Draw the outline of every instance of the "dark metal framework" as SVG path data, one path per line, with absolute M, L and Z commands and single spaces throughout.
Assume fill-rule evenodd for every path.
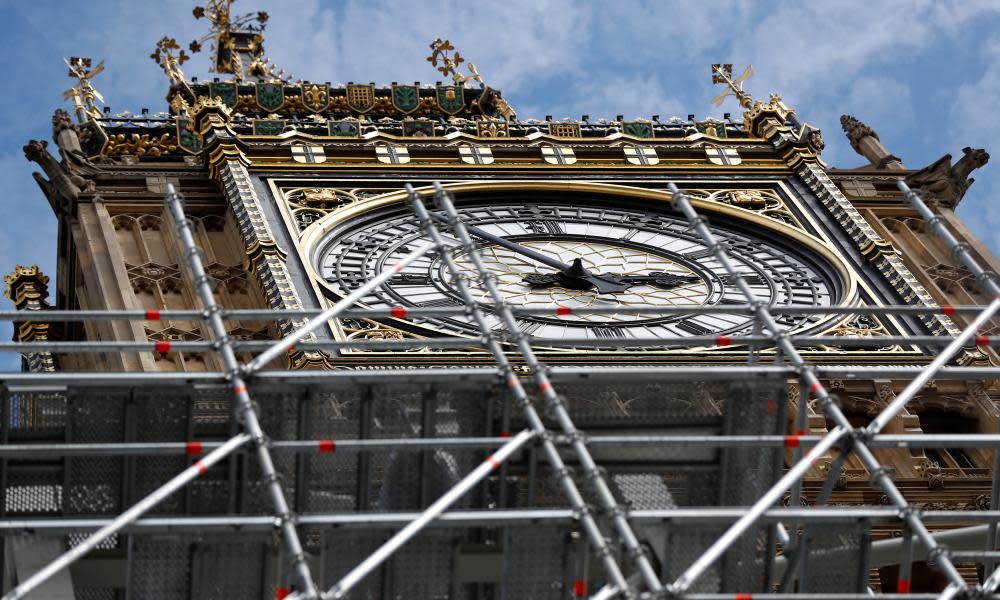
M 625 311 L 685 314 L 716 311 L 753 316 L 756 326 L 752 336 L 697 336 L 656 339 L 658 347 L 773 346 L 775 363 L 764 366 L 760 352 L 750 351 L 744 366 L 546 367 L 536 359 L 535 347 L 595 345 L 595 340 L 540 340 L 518 332 L 515 315 L 567 315 L 506 305 L 448 193 L 437 185 L 433 197 L 444 224 L 436 223 L 419 193 L 408 187 L 412 208 L 432 242 L 415 249 L 327 310 L 298 312 L 309 323 L 279 342 L 238 342 L 227 337 L 226 319 L 283 317 L 277 311 L 226 311 L 217 305 L 184 214 L 182 198 L 170 186 L 167 201 L 204 311 L 50 311 L 31 315 L 34 320 L 197 318 L 206 320 L 215 338 L 210 342 L 59 342 L 2 344 L 0 350 L 63 352 L 151 351 L 216 352 L 225 368 L 218 374 L 4 374 L 0 450 L 0 488 L 5 492 L 0 529 L 4 535 L 69 536 L 69 549 L 3 596 L 21 599 L 92 550 L 112 547 L 127 535 L 129 563 L 158 560 L 202 535 L 200 560 L 216 570 L 189 574 L 191 595 L 249 597 L 285 583 L 290 598 L 447 597 L 544 598 L 866 598 L 869 566 L 899 564 L 900 591 L 908 584 L 913 560 L 931 559 L 949 582 L 941 594 L 911 594 L 908 598 L 992 597 L 1000 582 L 997 546 L 1000 434 L 883 435 L 882 429 L 931 378 L 997 378 L 1000 369 L 947 366 L 963 347 L 995 344 L 978 329 L 1000 310 L 1000 287 L 915 194 L 900 182 L 906 198 L 994 300 L 984 307 L 949 307 L 949 314 L 976 315 L 957 337 L 851 338 L 783 334 L 775 314 L 927 314 L 927 307 L 770 307 L 760 301 L 682 191 L 670 184 L 673 204 L 747 298 L 745 304 L 720 307 L 632 308 Z M 902 496 L 871 448 L 946 446 L 997 448 L 990 510 L 956 513 L 918 511 Z M 264 371 L 294 346 L 297 350 L 459 348 L 493 359 L 493 366 L 327 372 Z M 459 314 L 479 327 L 480 338 L 395 341 L 299 342 L 335 317 L 445 317 Z M 465 306 L 421 309 L 351 309 L 353 303 L 431 250 L 440 254 Z M 838 453 L 816 504 L 825 504 L 849 454 L 860 458 L 891 506 L 778 508 L 786 494 L 796 507 L 811 463 L 832 450 Z M 839 346 L 869 347 L 894 342 L 943 347 L 926 367 L 810 366 L 799 348 L 834 342 Z M 821 377 L 910 378 L 910 383 L 866 428 L 853 427 L 820 381 Z M 826 436 L 784 435 L 785 381 L 794 377 L 835 425 Z M 509 333 L 501 339 L 489 329 L 453 256 L 458 251 L 469 261 Z M 32 518 L 31 494 L 50 479 L 53 464 L 61 478 L 58 518 Z M 954 565 L 959 561 L 981 563 L 987 571 L 981 586 L 970 587 Z M 870 542 L 872 523 L 899 523 L 900 539 Z M 607 408 L 624 387 L 634 392 L 629 412 Z M 129 574 L 133 597 L 155 581 L 155 574 Z M 935 534 L 927 526 L 956 522 L 980 524 Z M 783 473 L 782 462 L 786 448 L 796 448 L 796 459 Z M 235 352 L 261 352 L 242 364 Z M 450 246 L 441 236 L 442 227 L 460 243 Z M 0 319 L 24 319 L 22 313 L 4 312 Z M 555 484 L 539 476 L 547 464 Z

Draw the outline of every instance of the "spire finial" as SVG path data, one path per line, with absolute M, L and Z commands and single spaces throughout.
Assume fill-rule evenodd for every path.
M 728 96 L 733 95 L 736 97 L 741 107 L 748 109 L 753 105 L 753 98 L 743 88 L 743 83 L 754 74 L 751 64 L 747 66 L 738 78 L 732 79 L 733 68 L 733 64 L 712 64 L 712 80 L 714 84 L 725 84 L 728 88 L 713 99 L 713 104 L 718 107 Z
M 71 57 L 63 59 L 68 68 L 68 76 L 78 79 L 76 85 L 63 92 L 64 99 L 72 99 L 78 119 L 81 123 L 87 120 L 87 116 L 100 119 L 101 112 L 96 106 L 95 101 L 103 103 L 105 98 L 96 89 L 90 81 L 104 70 L 104 60 L 100 61 L 97 66 L 92 68 L 92 59 L 88 57 Z

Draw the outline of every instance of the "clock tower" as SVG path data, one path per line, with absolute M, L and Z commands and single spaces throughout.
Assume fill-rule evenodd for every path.
M 699 593 L 929 591 L 985 581 L 983 561 L 953 559 L 943 568 L 922 553 L 903 561 L 886 544 L 913 537 L 914 523 L 874 511 L 856 519 L 795 520 L 798 507 L 898 507 L 943 511 L 997 508 L 992 481 L 995 449 L 982 444 L 942 446 L 912 442 L 920 434 L 996 433 L 998 415 L 990 376 L 932 378 L 900 409 L 885 413 L 950 339 L 961 334 L 976 314 L 956 307 L 989 303 L 973 272 L 899 191 L 898 181 L 915 190 L 976 263 L 993 270 L 997 261 L 952 212 L 988 154 L 970 148 L 954 166 L 948 156 L 922 170 L 909 169 L 863 123 L 845 115 L 843 129 L 867 166 L 836 170 L 822 162 L 823 136 L 777 95 L 755 101 L 729 65 L 712 65 L 713 80 L 744 109 L 739 117 L 529 120 L 446 40 L 433 40 L 428 58 L 445 82 L 337 83 L 291 80 L 263 54 L 265 14 L 231 15 L 231 1 L 216 0 L 194 12 L 213 26 L 189 51 L 210 42 L 216 76 L 205 82 L 183 74 L 187 54 L 173 38 L 162 38 L 152 56 L 170 80 L 164 112 L 138 115 L 101 112 L 90 59 L 72 58 L 74 115 L 57 109 L 52 126 L 58 161 L 44 141 L 30 141 L 24 150 L 59 221 L 58 267 L 49 301 L 46 275 L 22 266 L 7 278 L 7 294 L 21 311 L 15 342 L 126 342 L 101 353 L 24 345 L 26 372 L 132 375 L 104 390 L 19 393 L 6 382 L 4 442 L 126 444 L 129 453 L 112 457 L 73 457 L 71 447 L 43 473 L 26 460 L 4 460 L 5 519 L 111 519 L 193 464 L 200 477 L 152 510 L 171 526 L 139 522 L 80 559 L 108 575 L 47 582 L 76 597 L 308 597 L 310 580 L 332 598 L 507 598 L 633 597 L 644 592 Z M 7 590 L 31 576 L 28 558 L 54 560 L 72 538 L 24 532 L 5 541 Z M 800 464 L 803 469 L 766 508 L 793 515 L 753 521 L 702 570 L 695 569 L 724 532 Z M 906 441 L 854 453 L 846 438 L 801 462 L 821 440 L 880 422 L 883 431 Z M 976 340 L 953 355 L 950 367 L 996 367 L 989 319 Z M 396 544 L 394 534 L 461 488 L 436 525 Z M 120 311 L 121 319 L 32 321 L 33 314 L 51 310 Z M 199 457 L 243 430 L 255 446 L 206 466 Z M 244 367 L 268 345 L 290 335 L 296 342 L 258 373 Z M 347 300 L 357 304 L 301 334 L 309 319 Z M 202 285 L 227 319 L 216 331 Z M 143 456 L 141 443 L 162 449 L 163 456 Z M 43 499 L 45 486 L 59 487 L 61 499 Z M 231 398 L 227 386 L 246 377 L 247 384 Z M 253 521 L 276 513 L 278 525 Z

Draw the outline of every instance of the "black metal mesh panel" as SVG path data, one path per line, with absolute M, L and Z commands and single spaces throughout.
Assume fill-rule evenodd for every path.
M 692 423 L 716 422 L 721 415 L 722 406 L 721 399 L 725 397 L 723 384 L 707 383 L 648 382 L 632 384 L 621 382 L 612 385 L 604 384 L 578 384 L 560 383 L 557 387 L 558 392 L 565 400 L 571 416 L 578 427 L 597 427 L 674 425 Z
M 300 499 L 300 511 L 305 512 L 335 512 L 354 511 L 357 507 L 358 452 L 337 452 L 322 454 L 311 453 L 302 455 L 305 465 L 304 497 Z M 358 387 L 348 390 L 326 391 L 316 391 L 308 395 L 305 401 L 303 437 L 309 439 L 349 440 L 359 438 L 362 390 Z
M 262 598 L 264 590 L 266 543 L 258 539 L 233 536 L 214 536 L 209 540 L 203 540 L 194 544 L 192 560 L 192 587 L 191 598 L 202 600 L 227 600 L 236 598 L 247 599 Z
M 58 514 L 61 510 L 63 499 L 63 487 L 61 483 L 61 467 L 54 462 L 31 461 L 18 461 L 18 464 L 9 464 L 7 476 L 7 486 L 5 492 L 5 509 L 9 516 L 29 515 L 34 516 Z
M 461 530 L 431 529 L 423 532 L 398 551 L 389 561 L 390 585 L 391 591 L 384 597 L 402 600 L 417 598 L 432 600 L 448 600 L 452 598 L 452 567 L 456 546 L 463 533 Z
M 6 395 L 5 415 L 7 419 L 8 435 L 11 440 L 49 439 L 62 437 L 66 421 L 66 394 L 47 392 L 18 392 Z
M 119 600 L 124 597 L 124 591 L 116 588 L 85 588 L 77 587 L 74 591 L 75 600 Z
M 258 409 L 260 426 L 270 440 L 285 440 L 298 439 L 298 415 L 302 392 L 297 390 L 283 392 L 267 390 L 253 389 L 250 394 Z M 248 450 L 246 491 L 247 495 L 245 499 L 246 512 L 253 514 L 273 514 L 273 507 L 267 488 L 267 483 L 262 477 L 256 453 L 252 448 Z M 295 506 L 295 469 L 296 465 L 295 454 L 288 452 L 271 452 L 272 460 L 287 501 L 290 506 Z
M 4 508 L 8 516 L 36 516 L 56 514 L 62 512 L 64 499 L 62 460 L 47 459 L 43 460 L 6 460 L 6 487 L 3 491 Z M 61 393 L 41 392 L 18 392 L 4 394 L 4 414 L 8 440 L 13 443 L 49 442 L 60 443 L 65 442 L 66 410 L 66 395 Z
M 505 539 L 505 562 L 502 583 L 503 599 L 508 600 L 554 600 L 566 597 L 569 591 L 565 589 L 565 584 L 568 579 L 566 572 L 569 562 L 569 532 L 565 527 L 547 526 L 509 527 Z
M 869 540 L 869 526 L 865 521 L 855 523 L 814 523 L 806 526 L 806 554 L 803 558 L 802 579 L 799 586 L 802 591 L 812 593 L 835 592 L 862 592 L 867 588 L 868 568 L 866 559 Z
M 190 597 L 191 557 L 192 547 L 189 539 L 182 536 L 131 536 L 130 547 L 128 582 L 128 600 L 186 600 Z
M 420 503 L 419 490 L 420 457 L 418 453 L 407 451 L 376 451 L 370 453 L 369 481 L 369 510 L 387 511 L 419 508 Z M 402 439 L 421 437 L 422 410 L 424 391 L 419 389 L 381 386 L 375 386 L 372 391 L 371 406 L 371 439 Z
M 725 402 L 724 433 L 731 435 L 758 435 L 779 433 L 782 426 L 782 408 L 786 403 L 784 383 L 750 382 L 732 382 L 727 389 Z M 756 501 L 779 477 L 781 448 L 740 448 L 725 448 L 721 453 L 721 468 L 722 478 L 720 505 L 746 506 Z M 762 591 L 766 583 L 763 576 L 764 555 L 767 544 L 767 529 L 754 527 L 750 529 L 734 543 L 724 557 L 723 591 L 740 592 Z
M 138 442 L 173 442 L 186 441 L 188 437 L 189 396 L 186 389 L 159 389 L 136 388 L 134 392 L 135 436 Z M 134 484 L 131 492 L 131 503 L 147 495 L 183 470 L 188 464 L 187 458 L 182 456 L 143 456 L 134 458 Z M 166 514 L 183 512 L 185 493 L 175 493 L 155 507 L 151 514 Z
M 232 391 L 224 386 L 219 388 L 199 389 L 193 394 L 192 419 L 193 437 L 197 439 L 226 437 L 230 434 L 232 425 Z
M 663 557 L 664 580 L 673 581 L 703 553 L 724 531 L 724 527 L 705 524 L 692 524 L 682 525 L 674 523 L 668 526 L 664 549 L 658 551 L 658 555 Z M 721 583 L 720 574 L 720 567 L 717 562 L 695 581 L 688 590 L 689 593 L 719 593 Z
M 65 511 L 69 515 L 99 515 L 114 514 L 121 511 L 124 458 L 112 456 L 68 457 L 66 466 L 68 470 L 68 486 Z M 125 437 L 125 406 L 128 398 L 126 394 L 97 391 L 89 391 L 85 393 L 75 392 L 69 396 L 69 442 L 77 443 L 122 442 Z
M 329 588 L 338 581 L 367 556 L 376 550 L 391 534 L 381 530 L 343 529 L 334 529 L 324 531 L 323 542 L 321 581 L 324 588 Z M 346 597 L 351 600 L 381 600 L 383 596 L 382 587 L 384 567 L 378 569 L 360 582 Z

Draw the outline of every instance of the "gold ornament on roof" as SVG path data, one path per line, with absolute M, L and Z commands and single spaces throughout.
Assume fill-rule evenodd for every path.
M 187 86 L 186 79 L 180 66 L 190 58 L 179 45 L 174 38 L 164 37 L 157 42 L 154 52 L 149 55 L 163 70 L 173 84 Z M 178 51 L 175 56 L 174 51 Z
M 203 6 L 198 6 L 193 9 L 193 14 L 196 19 L 206 18 L 211 24 L 210 30 L 204 35 L 190 43 L 188 48 L 192 54 L 202 50 L 205 41 L 212 41 L 211 51 L 214 56 L 214 63 L 210 70 L 214 72 L 232 74 L 235 81 L 239 82 L 250 76 L 261 82 L 274 83 L 289 83 L 292 77 L 284 73 L 283 69 L 277 68 L 264 54 L 263 42 L 264 38 L 263 32 L 270 15 L 264 11 L 249 12 L 241 15 L 233 15 L 231 8 L 235 0 L 210 0 Z
M 483 79 L 473 63 L 468 63 L 468 68 L 471 74 L 467 76 L 461 74 L 458 69 L 465 60 L 449 41 L 438 38 L 431 43 L 432 54 L 426 58 L 437 70 L 447 77 L 451 77 L 456 85 L 464 86 L 467 81 L 476 81 L 485 86 Z
M 101 115 L 101 111 L 95 106 L 95 100 L 104 103 L 104 98 L 94 87 L 90 80 L 104 70 L 104 61 L 99 62 L 96 67 L 91 68 L 93 59 L 86 57 L 71 57 L 64 60 L 68 68 L 68 76 L 77 78 L 77 84 L 62 93 L 65 100 L 72 99 L 78 116 L 82 122 L 85 114 L 98 119 Z
M 728 96 L 733 95 L 736 97 L 741 107 L 749 109 L 753 102 L 752 96 L 743 89 L 743 83 L 755 74 L 751 65 L 748 65 L 741 74 L 735 81 L 732 77 L 733 69 L 733 64 L 712 64 L 712 80 L 714 84 L 725 84 L 728 88 L 713 99 L 713 105 L 717 106 L 721 105 Z
M 455 86 L 464 87 L 468 81 L 475 81 L 479 83 L 483 91 L 480 98 L 472 102 L 473 107 L 478 106 L 485 115 L 498 115 L 507 120 L 516 118 L 516 111 L 502 97 L 499 91 L 488 86 L 474 64 L 470 62 L 467 66 L 470 75 L 463 75 L 459 70 L 462 63 L 466 61 L 449 41 L 436 38 L 430 46 L 433 53 L 426 58 L 437 70 L 447 77 L 451 77 Z M 445 92 L 448 100 L 452 100 L 455 95 L 453 89 Z

